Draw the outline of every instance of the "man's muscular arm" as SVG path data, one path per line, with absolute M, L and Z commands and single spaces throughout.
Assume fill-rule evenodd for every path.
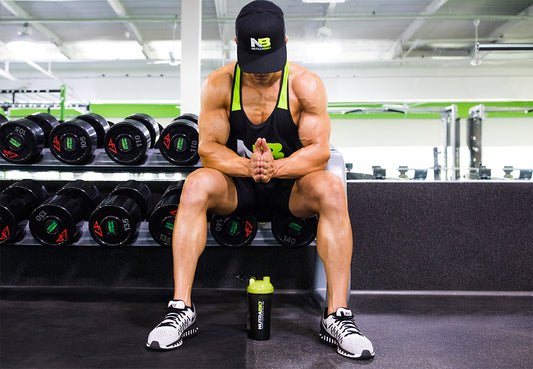
M 198 122 L 199 132 L 199 144 L 198 151 L 203 167 L 216 169 L 230 176 L 237 177 L 252 177 L 252 169 L 250 159 L 244 158 L 239 156 L 225 145 L 229 137 L 230 127 L 228 116 L 232 83 L 232 76 L 227 68 L 211 73 L 204 83 L 201 96 L 201 109 Z
M 299 102 L 301 111 L 298 123 L 298 130 L 299 138 L 304 147 L 286 158 L 275 160 L 273 162 L 272 178 L 298 178 L 312 172 L 325 169 L 327 165 L 330 155 L 329 139 L 331 127 L 330 119 L 327 110 L 327 97 L 324 85 L 318 76 L 308 71 L 305 71 L 295 77 L 292 84 L 292 88 Z

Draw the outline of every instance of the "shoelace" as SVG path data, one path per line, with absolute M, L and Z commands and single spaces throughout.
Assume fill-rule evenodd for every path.
M 331 326 L 333 333 L 337 336 L 345 337 L 353 334 L 357 334 L 361 335 L 360 330 L 354 322 L 353 317 L 349 316 L 341 316 L 343 317 L 334 316 L 334 322 Z
M 192 320 L 185 312 L 185 310 L 178 312 L 174 311 L 167 313 L 164 319 L 159 325 L 160 327 L 163 326 L 170 326 L 174 328 L 178 329 L 182 331 L 186 328 L 184 323 L 188 323 Z

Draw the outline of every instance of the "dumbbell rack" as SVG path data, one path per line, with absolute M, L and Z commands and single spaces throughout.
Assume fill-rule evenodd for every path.
M 144 163 L 136 165 L 121 165 L 114 162 L 108 157 L 103 149 L 96 149 L 94 158 L 91 163 L 84 165 L 70 165 L 62 163 L 53 156 L 49 149 L 45 148 L 42 153 L 42 157 L 38 162 L 25 164 L 14 164 L 0 159 L 0 181 L 14 181 L 26 178 L 36 179 L 48 188 L 46 181 L 65 182 L 81 179 L 92 182 L 98 187 L 104 182 L 108 184 L 133 179 L 147 183 L 150 188 L 154 187 L 161 188 L 161 194 L 170 183 L 184 179 L 191 172 L 201 167 L 200 162 L 189 166 L 178 166 L 167 161 L 157 149 L 149 149 Z M 270 222 L 258 224 L 257 234 L 253 241 L 251 246 L 280 246 L 271 233 Z M 152 246 L 161 247 L 150 235 L 147 221 L 143 221 L 139 228 L 139 235 L 136 241 L 127 247 L 137 247 Z M 96 246 L 101 247 L 90 235 L 88 228 L 88 222 L 84 222 L 80 239 L 72 245 L 66 247 L 89 246 Z M 32 236 L 27 224 L 24 238 L 16 243 L 17 245 L 34 246 L 41 246 Z M 220 246 L 212 237 L 208 226 L 208 234 L 206 246 Z M 0 186 L 0 190 L 8 186 Z

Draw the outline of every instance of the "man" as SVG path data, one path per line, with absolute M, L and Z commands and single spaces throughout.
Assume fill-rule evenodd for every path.
M 329 140 L 330 128 L 325 88 L 319 77 L 302 67 L 287 61 L 284 17 L 281 9 L 271 2 L 257 0 L 243 7 L 236 20 L 237 63 L 231 63 L 210 74 L 206 80 L 202 91 L 199 124 L 200 139 L 199 152 L 203 167 L 191 173 L 185 181 L 173 232 L 174 295 L 164 320 L 150 332 L 146 346 L 152 349 L 166 350 L 180 346 L 184 339 L 197 333 L 196 312 L 190 296 L 197 262 L 205 247 L 207 235 L 206 211 L 223 215 L 252 208 L 259 212 L 289 212 L 298 217 L 305 218 L 319 214 L 317 233 L 317 251 L 324 264 L 327 278 L 328 304 L 321 319 L 320 337 L 325 342 L 336 346 L 339 354 L 352 358 L 371 358 L 374 354 L 372 343 L 358 330 L 346 300 L 349 284 L 352 249 L 352 233 L 347 207 L 346 193 L 341 179 L 325 170 L 330 154 Z

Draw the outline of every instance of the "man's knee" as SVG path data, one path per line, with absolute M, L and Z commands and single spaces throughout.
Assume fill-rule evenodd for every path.
M 187 176 L 184 183 L 180 200 L 180 204 L 206 204 L 211 192 L 212 192 L 213 180 L 217 175 L 214 170 L 203 168 L 199 168 Z
M 318 171 L 320 172 L 315 172 L 303 177 L 302 180 L 305 180 L 305 185 L 301 187 L 308 192 L 318 197 L 330 197 L 330 194 L 340 195 L 343 197 L 345 193 L 345 189 L 343 183 L 339 177 L 332 173 L 327 171 Z M 310 176 L 307 178 L 305 177 Z
M 332 206 L 336 208 L 343 208 L 347 206 L 346 201 L 346 190 L 342 181 L 339 177 L 332 173 L 324 170 L 324 174 L 321 179 L 321 183 L 317 184 L 318 190 L 318 195 L 320 198 L 320 204 L 323 206 Z
M 230 178 L 217 170 L 208 168 L 199 168 L 187 176 L 182 191 L 180 202 L 180 206 L 192 206 L 216 212 L 227 213 L 234 209 L 236 205 L 237 198 L 235 186 Z

